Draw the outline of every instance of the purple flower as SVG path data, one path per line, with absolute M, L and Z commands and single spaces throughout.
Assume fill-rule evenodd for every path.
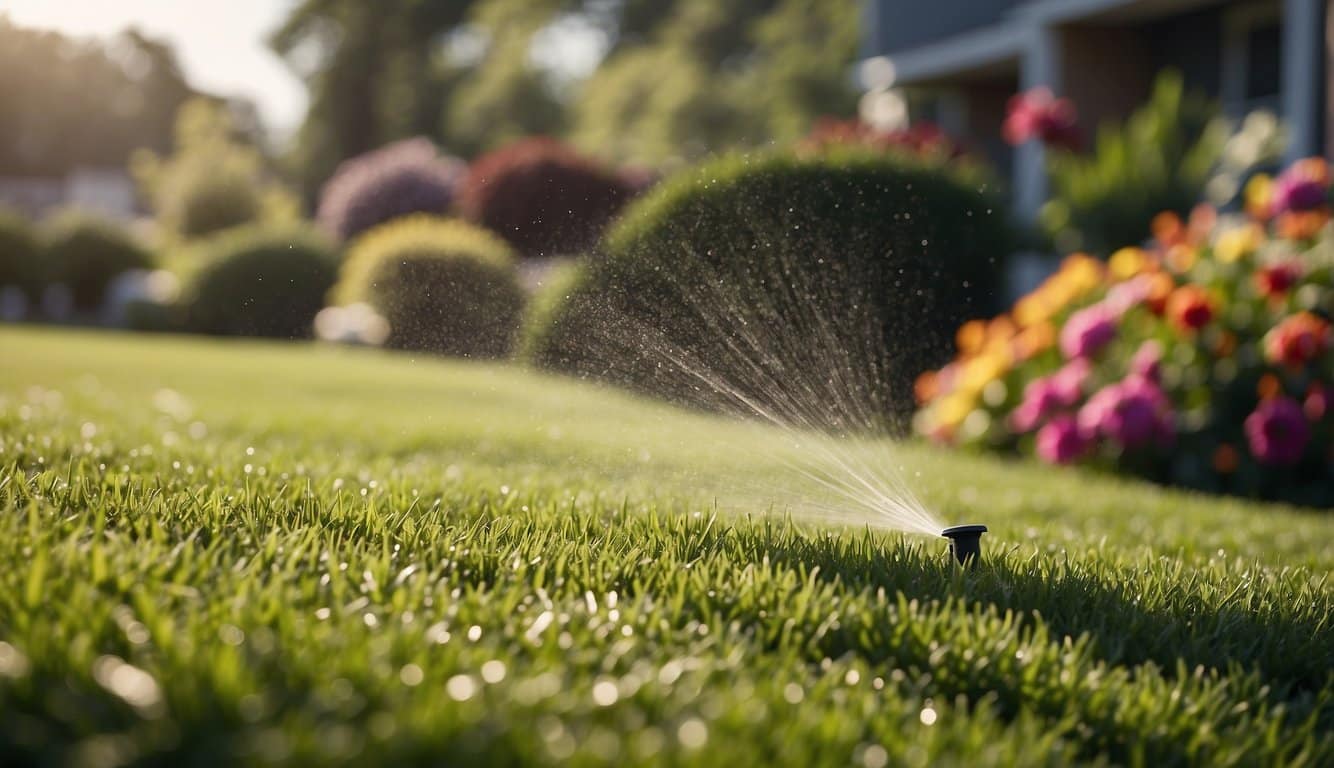
M 1300 405 L 1289 397 L 1279 397 L 1263 401 L 1255 411 L 1246 418 L 1244 426 L 1251 452 L 1260 463 L 1268 465 L 1290 465 L 1299 462 L 1311 436 L 1311 431 Z
M 1157 341 L 1152 339 L 1143 342 L 1130 361 L 1130 373 L 1157 384 L 1161 383 L 1161 363 L 1163 355 L 1162 345 Z
M 1078 404 L 1082 398 L 1084 385 L 1092 373 L 1092 366 L 1086 358 L 1077 358 L 1067 363 L 1054 374 L 1050 378 L 1053 393 L 1061 406 L 1069 408 Z
M 1078 414 L 1078 424 L 1086 435 L 1103 437 L 1123 448 L 1137 448 L 1156 441 L 1162 443 L 1170 442 L 1174 437 L 1172 409 L 1169 402 L 1155 383 L 1145 378 L 1133 375 L 1108 386 L 1093 395 Z
M 1062 415 L 1057 417 L 1038 431 L 1036 439 L 1036 452 L 1043 461 L 1054 464 L 1068 464 L 1082 457 L 1089 449 L 1091 442 L 1080 429 L 1075 418 L 1069 415 Z
M 1076 312 L 1068 319 L 1061 332 L 1059 341 L 1062 352 L 1067 359 L 1086 358 L 1094 355 L 1114 339 L 1117 332 L 1114 313 L 1104 304 L 1095 304 Z
M 1305 211 L 1317 208 L 1325 204 L 1327 198 L 1328 170 L 1324 163 L 1306 160 L 1295 163 L 1282 173 L 1274 182 L 1272 201 L 1272 209 L 1275 214 L 1291 211 Z

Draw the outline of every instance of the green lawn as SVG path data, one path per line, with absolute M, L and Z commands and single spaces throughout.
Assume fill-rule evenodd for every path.
M 518 370 L 345 349 L 8 328 L 0 330 L 0 764 L 394 763 L 816 765 L 1144 763 L 1334 765 L 1334 515 L 1183 494 L 1086 474 L 939 452 L 919 445 L 866 447 L 901 464 L 921 498 L 948 523 L 986 522 L 985 563 L 966 573 L 950 564 L 941 539 L 811 522 L 790 486 L 791 435 L 653 405 L 621 394 Z

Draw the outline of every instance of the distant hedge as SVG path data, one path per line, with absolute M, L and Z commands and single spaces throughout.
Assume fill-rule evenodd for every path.
M 687 403 L 747 411 L 763 410 L 780 419 L 811 425 L 902 428 L 913 406 L 911 383 L 919 371 L 948 359 L 953 331 L 961 321 L 992 312 L 997 305 L 1001 262 L 1007 252 L 1008 230 L 1001 204 L 976 173 L 964 166 L 850 149 L 803 158 L 784 154 L 722 157 L 666 181 L 628 209 L 608 233 L 599 254 L 548 312 L 545 327 L 530 327 L 525 345 L 530 360 L 543 367 L 615 382 Z
M 508 355 L 513 346 L 524 302 L 512 250 L 495 235 L 465 222 L 422 215 L 400 219 L 367 232 L 353 246 L 332 297 L 336 304 L 365 302 L 389 322 L 388 346 L 466 357 L 494 358 Z
M 188 279 L 183 294 L 186 327 L 192 331 L 206 334 L 282 338 L 305 338 L 312 335 L 312 324 L 336 278 L 338 267 L 337 251 L 324 237 L 302 226 L 255 225 L 228 230 L 203 244 L 202 265 Z
M 119 223 L 90 214 L 71 211 L 58 215 L 44 225 L 45 247 L 43 274 L 47 282 L 63 284 L 68 288 L 76 311 L 87 312 L 100 308 L 108 286 L 114 278 L 127 271 L 152 267 L 153 255 L 135 240 Z
M 30 302 L 40 298 L 40 290 L 43 280 L 40 242 L 31 224 L 18 213 L 0 207 L 0 288 L 11 287 L 19 289 Z

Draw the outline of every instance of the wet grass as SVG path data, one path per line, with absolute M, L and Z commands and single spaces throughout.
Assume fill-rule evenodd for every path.
M 0 332 L 0 764 L 420 763 L 759 764 L 1329 764 L 1334 761 L 1333 518 L 1314 512 L 1191 496 L 1099 477 L 907 447 L 898 454 L 924 500 L 950 522 L 987 522 L 986 563 L 965 574 L 946 561 L 942 540 L 792 521 L 771 488 L 786 474 L 770 449 L 776 435 L 509 368 L 428 361 L 372 352 L 9 329 Z

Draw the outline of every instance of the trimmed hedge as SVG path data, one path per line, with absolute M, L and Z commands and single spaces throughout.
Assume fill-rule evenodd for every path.
M 324 298 L 336 280 L 338 265 L 337 252 L 325 238 L 305 227 L 253 225 L 224 232 L 202 245 L 203 265 L 189 277 L 183 295 L 186 328 L 194 332 L 217 335 L 283 338 L 306 338 L 311 336 L 313 319 L 324 304 Z
M 57 216 L 45 225 L 45 261 L 44 276 L 49 283 L 63 284 L 69 289 L 74 308 L 82 312 L 93 311 L 101 307 L 108 285 L 119 275 L 130 270 L 151 268 L 153 261 L 152 254 L 117 223 L 92 215 L 79 212 L 67 212 Z
M 510 354 L 522 312 L 524 298 L 511 249 L 491 233 L 466 223 L 422 215 L 398 220 L 365 233 L 353 246 L 332 297 L 337 304 L 365 303 L 371 306 L 390 323 L 387 346 L 466 357 L 493 358 Z
M 28 300 L 35 301 L 40 298 L 40 291 L 43 281 L 43 267 L 41 257 L 41 245 L 36 233 L 30 223 L 18 213 L 0 207 L 0 288 L 13 287 L 20 289 Z
M 557 140 L 536 136 L 509 145 L 475 159 L 459 188 L 458 207 L 464 218 L 488 228 L 506 239 L 524 256 L 575 255 L 596 242 L 607 223 L 634 193 L 628 181 Z
M 322 190 L 317 217 L 322 226 L 340 239 L 347 240 L 379 225 L 401 217 L 419 213 L 445 215 L 453 201 L 456 186 L 464 170 L 463 162 L 440 154 L 434 144 L 424 137 L 394 143 L 343 162 Z
M 618 383 L 689 404 L 751 412 L 762 410 L 777 418 L 806 425 L 901 429 L 912 408 L 911 384 L 918 371 L 947 359 L 954 327 L 996 308 L 1001 259 L 1007 252 L 1008 229 L 999 203 L 970 168 L 857 150 L 806 157 L 777 154 L 722 157 L 669 180 L 631 207 L 607 235 L 600 258 L 587 265 L 542 328 L 530 327 L 524 349 L 538 366 Z

